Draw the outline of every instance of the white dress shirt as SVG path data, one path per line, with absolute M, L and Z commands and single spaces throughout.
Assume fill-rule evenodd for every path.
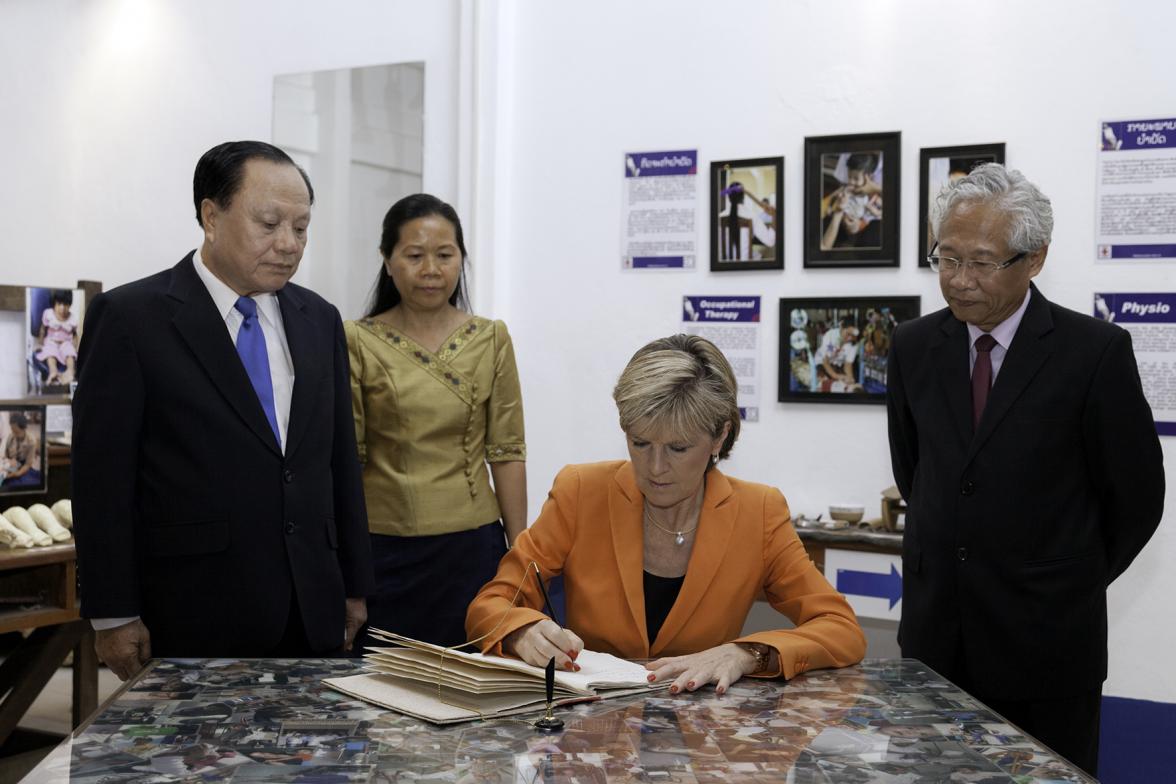
M 992 349 L 990 353 L 992 372 L 992 383 L 994 384 L 1004 359 L 1028 306 L 1031 296 L 1031 289 L 1026 294 L 1021 306 L 1011 315 L 988 333 L 996 340 L 996 344 Z M 970 372 L 974 369 L 977 356 L 976 341 L 985 332 L 975 325 L 968 323 Z
M 270 292 L 256 294 L 251 297 L 257 304 L 258 319 L 264 334 L 272 381 L 276 416 L 283 452 L 286 445 L 294 377 L 294 370 L 286 336 L 280 307 L 276 294 Z M 225 323 L 235 346 L 244 317 L 234 306 L 239 295 L 211 272 L 204 263 L 198 249 L 193 258 L 195 270 L 205 285 Z
M 283 454 L 286 446 L 294 377 L 293 361 L 290 354 L 279 303 L 275 293 L 257 293 L 251 297 L 257 304 L 258 319 L 265 339 L 273 387 L 275 410 Z M 234 346 L 245 317 L 234 307 L 239 295 L 212 273 L 203 262 L 198 248 L 193 257 L 195 271 L 208 290 L 218 311 L 224 320 Z M 92 619 L 92 626 L 97 631 L 112 629 L 137 620 L 138 616 L 133 617 Z

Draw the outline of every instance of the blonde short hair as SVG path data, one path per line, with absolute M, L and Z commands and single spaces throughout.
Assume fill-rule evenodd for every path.
M 649 426 L 685 437 L 703 433 L 713 438 L 721 435 L 725 422 L 731 425 L 718 456 L 719 460 L 728 457 L 740 430 L 740 417 L 737 402 L 737 384 L 733 370 L 721 351 L 711 342 L 699 336 L 679 334 L 650 342 L 635 353 L 622 373 L 614 389 L 613 396 L 618 408 L 621 428 L 627 433 L 636 426 Z

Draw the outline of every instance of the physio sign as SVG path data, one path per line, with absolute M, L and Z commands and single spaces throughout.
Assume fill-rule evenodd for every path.
M 1094 316 L 1119 325 L 1131 334 L 1133 348 L 1145 397 L 1151 408 L 1158 434 L 1162 436 L 1176 436 L 1176 293 L 1095 293 L 1093 304 Z M 1133 379 L 1122 379 L 1122 383 L 1133 383 Z

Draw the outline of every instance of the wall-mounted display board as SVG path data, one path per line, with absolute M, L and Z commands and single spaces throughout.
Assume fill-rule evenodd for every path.
M 730 271 L 784 269 L 783 245 L 784 237 L 783 220 L 784 158 L 776 157 L 712 162 L 710 168 L 710 233 L 711 271 Z
M 805 138 L 804 267 L 898 267 L 901 133 L 897 132 L 811 137 Z
M 621 239 L 622 267 L 626 269 L 693 269 L 697 253 L 696 219 L 698 195 L 697 150 L 666 151 L 627 153 L 624 157 L 624 182 Z
M 761 301 L 760 296 L 684 296 L 682 304 L 682 331 L 687 334 L 698 335 L 711 341 L 725 356 L 735 373 L 738 390 L 737 403 L 743 421 L 759 421 L 760 359 Z
M 998 143 L 949 147 L 926 148 L 920 149 L 920 177 L 918 266 L 925 268 L 930 267 L 927 257 L 934 243 L 929 223 L 931 203 L 943 186 L 965 176 L 978 165 L 985 163 L 1005 163 L 1005 143 Z
M 1165 119 L 1112 121 L 1102 122 L 1099 143 L 1096 230 L 1096 257 L 1100 262 L 1147 261 L 1176 260 L 1176 117 Z
M 788 298 L 780 300 L 779 371 L 778 401 L 786 402 L 885 403 L 888 353 L 892 334 L 898 323 L 919 317 L 920 300 L 918 296 Z
M 1158 434 L 1162 436 L 1176 436 L 1176 293 L 1095 293 L 1094 298 L 1094 316 L 1118 324 L 1131 334 L 1133 348 L 1145 397 L 1151 408 Z

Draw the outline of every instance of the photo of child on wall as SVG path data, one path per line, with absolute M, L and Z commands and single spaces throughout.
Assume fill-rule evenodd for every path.
M 85 296 L 83 290 L 56 289 L 31 287 L 26 290 L 27 344 L 27 394 L 31 396 L 68 394 L 76 375 L 76 364 L 84 307 Z

